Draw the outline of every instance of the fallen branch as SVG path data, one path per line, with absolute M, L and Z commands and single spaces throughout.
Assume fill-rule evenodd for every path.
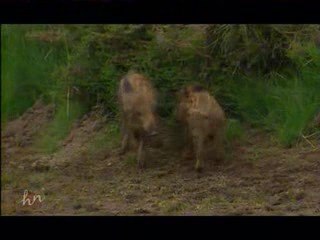
M 302 136 L 306 141 L 307 142 L 312 146 L 313 150 L 316 150 L 320 148 L 318 147 L 316 147 L 307 137 L 302 134 L 301 133 Z
M 309 138 L 317 134 L 320 134 L 320 131 L 316 132 L 315 132 L 307 136 L 304 137 Z

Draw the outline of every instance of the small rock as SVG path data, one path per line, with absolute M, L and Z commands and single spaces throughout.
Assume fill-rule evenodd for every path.
M 289 211 L 295 211 L 299 210 L 299 206 L 295 205 L 290 205 L 285 208 Z
M 137 200 L 137 195 L 133 194 L 129 194 L 131 193 L 125 195 L 125 199 L 128 203 L 132 203 L 135 202 L 136 198 Z
M 266 205 L 265 208 L 267 211 L 274 211 L 274 207 L 273 207 L 270 205 Z
M 148 209 L 140 208 L 136 208 L 134 211 L 135 214 L 147 214 L 151 213 Z
M 270 201 L 270 204 L 274 206 L 280 205 L 282 202 L 280 197 L 272 197 Z
M 85 207 L 87 211 L 91 212 L 95 212 L 99 210 L 99 208 L 94 204 L 87 204 Z
M 18 169 L 23 170 L 26 168 L 22 165 L 20 165 L 19 164 Z
M 48 171 L 50 168 L 50 166 L 45 163 L 41 161 L 36 161 L 31 164 L 31 168 L 37 171 Z
M 82 205 L 78 203 L 77 203 L 73 205 L 73 209 L 78 210 L 82 208 Z

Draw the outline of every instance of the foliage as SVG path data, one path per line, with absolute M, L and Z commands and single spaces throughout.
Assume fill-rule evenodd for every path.
M 256 73 L 267 74 L 273 71 L 279 71 L 288 68 L 295 68 L 296 62 L 288 56 L 288 52 L 301 43 L 313 41 L 319 36 L 320 29 L 319 25 L 250 25 L 252 24 L 224 25 L 211 25 L 206 29 L 207 35 L 206 43 L 210 54 L 212 55 L 215 67 L 225 72 L 234 73 L 238 71 L 246 73 Z
M 308 131 L 308 127 L 320 108 L 320 97 L 319 92 L 320 86 L 319 65 L 319 61 L 320 51 L 314 46 L 310 46 L 305 48 L 309 54 L 313 56 L 314 61 L 310 61 L 308 65 L 304 64 L 300 69 L 300 75 L 292 77 L 284 77 L 280 75 L 275 76 L 271 79 L 257 79 L 251 78 L 237 79 L 232 82 L 229 87 L 231 91 L 229 100 L 234 103 L 235 108 L 234 113 L 244 121 L 252 124 L 255 126 L 264 128 L 275 133 L 280 143 L 286 146 L 291 146 L 294 142 L 300 138 L 302 134 Z
M 4 117 L 1 120 L 16 117 L 29 107 L 39 95 L 44 95 L 48 100 L 57 104 L 56 131 L 61 123 L 68 126 L 70 119 L 75 119 L 92 106 L 99 104 L 105 107 L 105 113 L 112 118 L 117 116 L 118 107 L 117 107 L 116 89 L 119 80 L 128 71 L 133 69 L 149 76 L 158 91 L 158 112 L 162 118 L 170 119 L 175 106 L 175 94 L 173 93 L 187 83 L 199 82 L 213 94 L 224 108 L 228 117 L 236 120 L 230 122 L 229 139 L 241 137 L 241 123 L 249 124 L 273 132 L 281 143 L 287 146 L 294 144 L 304 132 L 313 131 L 309 123 L 319 109 L 319 25 L 53 25 L 27 26 L 2 26 L 2 113 Z M 58 136 L 57 140 L 67 132 L 68 127 L 62 131 L 63 133 L 52 134 Z M 76 105 L 70 102 L 78 102 L 83 107 L 78 111 Z M 72 115 L 71 110 L 80 113 Z M 67 115 L 75 116 L 68 120 Z M 50 144 L 56 147 L 57 142 Z
M 32 30 L 41 30 L 48 29 L 48 27 L 39 25 L 35 26 L 21 25 L 2 25 L 1 32 L 1 70 L 1 88 L 2 86 L 1 95 L 1 120 L 3 124 L 8 119 L 15 118 L 22 113 L 36 101 L 39 95 L 47 92 L 54 87 L 55 83 L 50 77 L 51 71 L 58 65 L 63 63 L 64 54 L 60 49 L 44 43 L 40 43 L 33 41 L 27 37 L 27 33 Z
M 49 124 L 43 131 L 37 140 L 38 141 L 34 144 L 45 153 L 52 153 L 56 151 L 59 147 L 59 145 L 64 138 L 68 135 L 71 129 L 74 122 L 81 116 L 85 113 L 85 108 L 80 103 L 75 101 L 70 101 L 70 110 L 69 114 L 66 114 L 67 110 L 67 106 L 65 103 L 58 108 L 53 120 Z

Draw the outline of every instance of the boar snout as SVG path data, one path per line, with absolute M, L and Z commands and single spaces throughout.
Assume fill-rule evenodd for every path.
M 146 136 L 151 137 L 157 135 L 158 135 L 158 131 L 155 130 L 153 131 Z
M 144 121 L 143 127 L 146 134 L 146 136 L 153 136 L 158 134 L 157 129 L 156 131 L 157 126 L 155 118 L 153 115 L 154 114 L 150 114 Z

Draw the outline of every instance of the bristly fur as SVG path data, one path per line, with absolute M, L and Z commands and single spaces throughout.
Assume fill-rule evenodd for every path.
M 144 144 L 147 138 L 155 134 L 156 124 L 157 126 L 156 116 L 154 109 L 156 105 L 156 91 L 153 87 L 150 79 L 141 74 L 132 72 L 121 79 L 118 91 L 119 104 L 121 115 L 122 127 L 121 154 L 124 154 L 128 150 L 137 150 L 137 159 L 139 168 L 144 168 L 144 155 L 145 149 Z
M 207 158 L 211 158 L 217 160 L 222 160 L 224 156 L 224 133 L 226 122 L 226 118 L 223 110 L 214 97 L 206 89 L 199 85 L 195 84 L 196 85 L 190 85 L 183 88 L 179 96 L 177 109 L 176 112 L 177 120 L 185 127 L 185 139 L 186 147 L 185 152 L 193 155 L 196 161 L 195 169 L 199 171 L 203 168 L 204 160 Z

